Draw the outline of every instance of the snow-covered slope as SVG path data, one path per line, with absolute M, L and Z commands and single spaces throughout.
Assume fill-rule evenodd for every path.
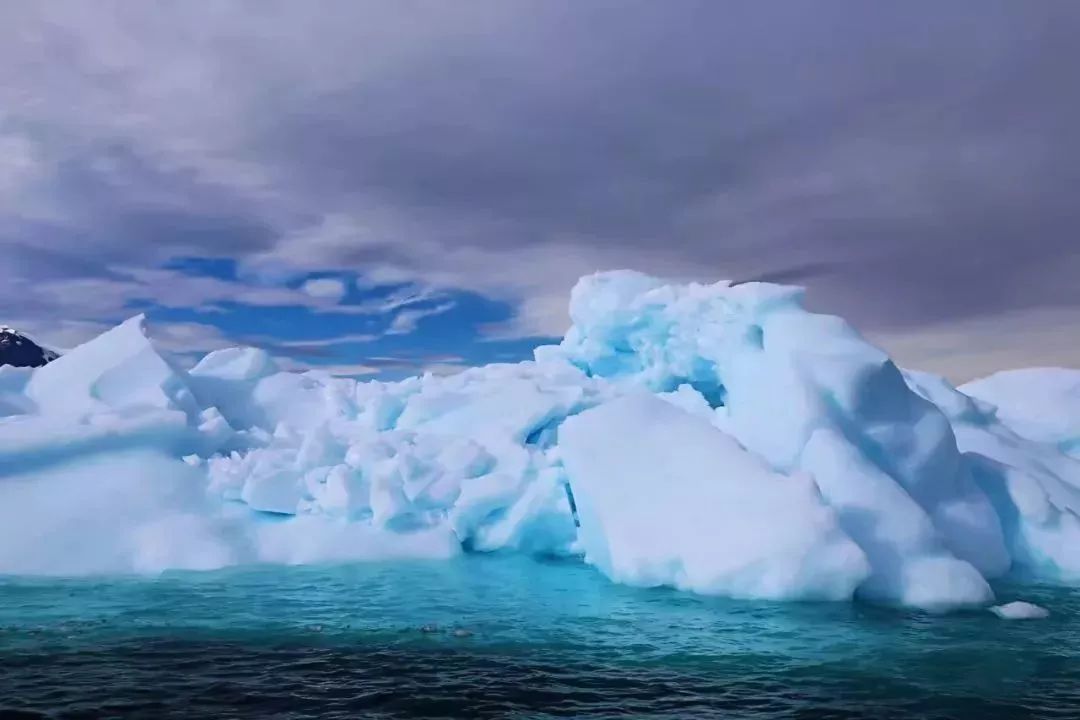
M 534 361 L 475 368 L 452 376 L 363 383 L 314 373 L 284 374 L 262 350 L 236 348 L 212 353 L 187 373 L 157 354 L 137 317 L 37 371 L 0 372 L 0 572 L 62 573 L 209 567 L 248 562 L 302 563 L 377 558 L 444 557 L 467 550 L 579 555 L 615 581 L 745 597 L 843 599 L 858 597 L 930 608 L 992 602 L 989 580 L 1011 571 L 1053 581 L 1080 582 L 1080 463 L 1019 422 L 1039 411 L 1019 403 L 999 413 L 932 376 L 903 372 L 841 319 L 805 312 L 798 289 L 765 284 L 673 285 L 624 270 L 583 278 L 571 296 L 572 327 L 560 345 L 538 348 Z M 1077 399 L 1048 392 L 1039 400 L 1067 419 Z
M 7 326 L 0 325 L 0 366 L 23 367 L 39 367 L 45 365 L 58 357 L 56 352 L 42 347 L 26 336 Z

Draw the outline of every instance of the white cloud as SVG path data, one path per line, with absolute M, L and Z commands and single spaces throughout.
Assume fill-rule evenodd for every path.
M 444 363 L 432 363 L 423 366 L 420 370 L 421 374 L 428 373 L 439 376 L 448 376 L 456 374 L 468 369 L 469 366 L 464 364 Z
M 346 287 L 342 280 L 334 278 L 317 278 L 305 281 L 302 286 L 303 291 L 312 297 L 339 301 L 346 295 Z
M 238 344 L 227 337 L 216 327 L 194 322 L 151 322 L 147 324 L 148 335 L 159 349 L 168 352 L 190 356 L 200 356 L 211 351 Z
M 323 269 L 340 264 L 343 248 L 355 251 L 360 248 L 378 246 L 381 242 L 354 214 L 332 211 L 321 216 L 315 223 L 287 229 L 268 250 L 244 259 L 245 266 L 260 272 L 273 272 L 280 269 L 288 270 L 303 269 Z
M 314 339 L 283 340 L 267 337 L 252 342 L 261 342 L 283 348 L 317 348 L 344 344 L 373 342 L 381 338 L 382 334 L 374 333 L 354 333 L 324 338 Z
M 410 334 L 416 331 L 420 320 L 447 312 L 455 307 L 456 303 L 452 301 L 448 301 L 429 308 L 411 310 L 410 309 L 402 310 L 395 316 L 389 327 L 385 332 L 386 335 L 403 335 Z
M 282 369 L 291 372 L 301 372 L 312 371 L 323 372 L 338 377 L 361 377 L 380 374 L 380 368 L 366 365 L 362 363 L 350 364 L 326 364 L 308 363 L 286 356 L 276 356 L 275 360 Z
M 109 324 L 90 321 L 66 320 L 53 321 L 55 320 L 23 319 L 15 318 L 4 318 L 4 323 L 25 334 L 36 342 L 46 347 L 62 352 L 66 351 L 95 337 L 110 328 Z
M 939 324 L 901 331 L 867 333 L 868 338 L 888 352 L 899 365 L 943 375 L 958 384 L 1005 369 L 1035 366 L 1080 367 L 1080 308 L 1059 307 L 1018 310 L 991 317 Z
M 308 285 L 298 289 L 193 275 L 171 269 L 127 267 L 117 266 L 108 277 L 90 276 L 36 280 L 13 275 L 0 285 L 0 307 L 18 307 L 20 315 L 3 319 L 15 326 L 30 327 L 67 345 L 86 340 L 91 328 L 98 332 L 134 314 L 133 305 L 148 303 L 169 308 L 211 312 L 229 304 L 260 308 L 283 307 L 300 307 L 317 314 L 351 315 L 375 318 L 418 303 L 440 298 L 441 294 L 431 290 L 408 290 L 350 305 L 340 304 L 336 291 L 345 292 L 342 281 L 330 278 L 309 281 Z M 353 340 L 362 341 L 363 336 L 358 334 Z
M 8 198 L 21 191 L 29 184 L 40 177 L 42 171 L 41 162 L 37 147 L 27 136 L 10 133 L 0 133 L 0 197 Z
M 174 353 L 199 354 L 236 344 L 215 327 L 195 322 L 156 322 L 147 323 L 147 334 L 160 349 Z M 88 321 L 66 320 L 56 322 L 14 318 L 6 322 L 44 346 L 65 352 L 94 338 L 112 328 L 113 324 Z
M 838 5 L 778 14 L 748 11 L 729 23 L 703 22 L 650 5 L 531 3 L 407 3 L 344 2 L 250 4 L 239 2 L 153 4 L 11 1 L 0 7 L 0 243 L 17 276 L 0 285 L 0 303 L 57 335 L 77 333 L 58 318 L 97 323 L 119 319 L 133 300 L 209 310 L 216 304 L 298 305 L 319 313 L 380 314 L 418 303 L 417 297 L 338 307 L 336 291 L 315 295 L 262 282 L 232 282 L 123 267 L 154 267 L 183 254 L 234 257 L 261 281 L 311 272 L 358 272 L 370 283 L 416 282 L 432 295 L 460 289 L 514 305 L 515 317 L 486 330 L 493 339 L 560 334 L 567 328 L 567 293 L 579 275 L 628 266 L 664 276 L 710 280 L 755 274 L 812 258 L 827 263 L 877 257 L 825 284 L 829 309 L 875 321 L 905 306 L 917 308 L 904 321 L 930 322 L 970 295 L 969 315 L 995 311 L 998 293 L 1029 266 L 1043 274 L 1073 241 L 1076 102 L 1067 82 L 1031 82 L 1075 63 L 1073 11 L 1030 3 L 1017 12 L 987 11 L 974 35 L 966 12 L 941 12 L 927 35 L 918 9 L 837 10 Z M 1077 303 L 1074 281 L 1061 278 L 1011 288 L 1014 304 Z M 241 218 L 252 233 L 179 231 L 160 221 L 193 216 Z M 673 33 L 711 41 L 688 55 L 659 41 Z M 393 332 L 410 332 L 418 311 L 395 318 Z M 957 288 L 931 301 L 920 284 Z M 979 262 L 985 279 L 956 280 Z M 910 38 L 923 38 L 914 64 Z M 895 82 L 879 81 L 898 67 Z
M 195 180 L 217 197 L 229 197 L 241 209 L 253 211 L 277 233 L 260 250 L 242 256 L 244 267 L 272 277 L 275 272 L 316 271 L 349 266 L 364 271 L 366 282 L 415 282 L 428 288 L 463 289 L 522 307 L 519 316 L 499 329 L 507 337 L 557 333 L 566 327 L 566 294 L 578 276 L 600 269 L 627 266 L 651 269 L 667 265 L 699 266 L 677 261 L 678 253 L 668 248 L 590 247 L 591 238 L 546 238 L 534 244 L 473 242 L 479 239 L 471 226 L 432 228 L 439 215 L 387 201 L 369 188 L 322 194 L 294 179 L 294 168 L 251 151 L 253 131 L 275 127 L 251 118 L 267 119 L 265 87 L 271 77 L 285 107 L 306 107 L 351 87 L 379 86 L 385 75 L 415 62 L 430 63 L 432 45 L 470 48 L 477 28 L 509 29 L 511 35 L 491 34 L 478 51 L 515 56 L 519 22 L 542 8 L 514 9 L 499 3 L 483 3 L 471 8 L 426 7 L 427 22 L 371 4 L 335 5 L 335 15 L 288 5 L 254 19 L 242 4 L 222 3 L 210 10 L 157 12 L 126 6 L 114 13 L 93 13 L 77 3 L 62 3 L 49 9 L 7 8 L 10 28 L 27 25 L 39 28 L 41 36 L 31 48 L 24 34 L 9 38 L 6 93 L 0 88 L 0 101 L 69 130 L 76 153 L 106 138 L 119 138 L 159 171 Z M 72 63 L 19 66 L 19 61 L 54 45 L 70 53 Z M 372 62 L 341 66 L 340 56 L 363 44 Z M 231 301 L 275 305 L 268 291 L 248 290 Z M 156 206 L 184 208 L 185 197 L 153 198 Z M 127 195 L 142 197 L 152 190 L 144 184 L 119 186 Z M 341 21 L 342 14 L 363 19 L 378 15 L 379 23 Z M 86 75 L 108 74 L 108 85 L 86 81 Z M 69 128 L 72 107 L 79 108 L 80 124 Z M 343 305 L 339 312 L 364 314 L 367 310 Z M 311 32 L 282 32 L 282 28 L 311 27 Z M 404 316 L 395 332 L 409 328 L 409 315 Z M 497 217 L 489 225 L 516 229 Z M 146 291 L 128 286 L 125 298 Z M 114 185 L 126 180 L 113 172 Z

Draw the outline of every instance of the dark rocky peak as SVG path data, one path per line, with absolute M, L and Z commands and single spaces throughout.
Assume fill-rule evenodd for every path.
M 59 356 L 56 352 L 42 347 L 29 338 L 8 326 L 0 325 L 0 366 L 9 365 L 20 367 L 40 367 L 54 360 Z

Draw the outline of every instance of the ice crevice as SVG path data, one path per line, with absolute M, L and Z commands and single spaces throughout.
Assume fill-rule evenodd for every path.
M 582 277 L 570 297 L 571 328 L 559 344 L 537 348 L 534 359 L 385 384 L 282 371 L 261 349 L 235 348 L 213 352 L 185 371 L 156 349 L 138 316 L 32 373 L 0 369 L 0 572 L 63 574 L 202 569 L 249 562 L 300 563 L 446 557 L 460 553 L 497 551 L 580 556 L 614 581 L 744 598 L 866 600 L 934 609 L 994 602 L 989 581 L 1007 574 L 1063 583 L 1080 579 L 1080 372 L 1052 369 L 1000 374 L 958 389 L 936 376 L 902 370 L 840 318 L 805 311 L 800 289 L 762 283 L 674 284 L 627 270 Z

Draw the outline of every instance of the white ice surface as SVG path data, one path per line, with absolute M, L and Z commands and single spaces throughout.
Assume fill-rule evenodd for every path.
M 996 416 L 1022 436 L 1059 446 L 1065 452 L 1080 456 L 1080 369 L 1048 368 L 1031 368 L 1000 372 L 983 379 L 968 383 L 960 388 L 964 393 L 996 407 Z
M 579 554 L 616 581 L 746 597 L 847 599 L 853 597 L 931 608 L 991 602 L 989 580 L 1009 572 L 1056 582 L 1080 582 L 1080 461 L 1071 457 L 1080 409 L 1077 375 L 1056 369 L 1000 375 L 958 390 L 932 375 L 903 372 L 841 319 L 804 311 L 799 289 L 763 284 L 677 285 L 622 270 L 582 278 L 571 295 L 572 327 L 559 345 L 537 348 L 534 361 L 478 367 L 449 377 L 423 376 L 396 383 L 358 382 L 317 373 L 284 373 L 264 351 L 246 348 L 217 351 L 185 373 L 152 346 L 140 315 L 34 372 L 0 368 L 0 572 L 65 574 L 211 567 L 248 562 L 301 563 L 452 555 L 465 550 Z
M 581 525 L 579 537 L 586 559 L 615 581 L 636 585 L 672 585 L 685 590 L 738 597 L 848 599 L 869 573 L 868 561 L 858 546 L 839 529 L 834 512 L 826 506 L 809 476 L 781 476 L 710 423 L 676 408 L 650 394 L 636 392 L 568 419 L 560 429 L 560 452 L 574 495 Z
M 1023 619 L 1043 619 L 1049 616 L 1050 613 L 1046 609 L 1034 604 L 1022 601 L 1016 601 L 1001 605 L 993 606 L 989 610 L 1000 618 L 1012 620 Z

